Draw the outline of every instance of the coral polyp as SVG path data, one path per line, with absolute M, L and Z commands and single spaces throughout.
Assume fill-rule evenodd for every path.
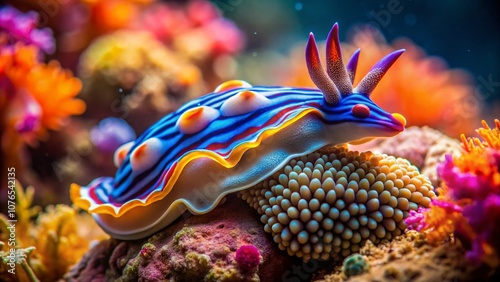
M 385 155 L 378 155 L 367 152 L 362 153 L 350 151 L 343 147 L 331 147 L 292 160 L 269 178 L 252 188 L 240 193 L 241 198 L 258 211 L 266 232 L 271 233 L 280 248 L 307 261 L 312 258 L 326 260 L 331 257 L 336 258 L 344 257 L 358 250 L 368 239 L 376 244 L 383 240 L 402 234 L 406 227 L 403 219 L 407 217 L 409 211 L 415 211 L 420 207 L 428 207 L 435 194 L 428 178 L 420 174 L 417 169 L 406 160 Z

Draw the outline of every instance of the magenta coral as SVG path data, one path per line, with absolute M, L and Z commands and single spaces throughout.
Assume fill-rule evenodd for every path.
M 252 245 L 246 245 L 239 247 L 236 252 L 236 256 L 235 259 L 240 269 L 245 272 L 249 271 L 256 268 L 260 263 L 260 259 L 261 259 L 259 250 L 254 246 Z
M 55 46 L 54 39 L 52 36 L 52 32 L 49 28 L 37 29 L 36 24 L 38 15 L 34 12 L 29 12 L 24 14 L 12 7 L 6 6 L 0 10 L 0 44 L 6 46 L 12 47 L 14 44 L 19 42 L 28 45 L 33 45 L 46 53 L 53 53 Z

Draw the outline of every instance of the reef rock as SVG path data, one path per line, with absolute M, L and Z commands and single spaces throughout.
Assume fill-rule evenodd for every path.
M 270 235 L 265 232 L 260 222 L 258 214 L 242 200 L 230 195 L 226 201 L 210 213 L 196 216 L 186 213 L 173 224 L 152 236 L 141 240 L 127 241 L 112 239 L 102 241 L 87 253 L 79 263 L 73 267 L 65 277 L 66 281 L 207 281 L 278 281 L 292 263 L 292 259 L 286 252 L 280 251 Z
M 369 241 L 360 249 L 360 253 L 366 260 L 366 264 L 370 264 L 370 269 L 356 276 L 349 277 L 343 270 L 341 265 L 337 265 L 334 269 L 333 273 L 315 281 L 320 282 L 363 281 L 419 281 L 423 282 L 434 281 L 498 281 L 499 275 L 498 270 L 492 269 L 483 264 L 472 264 L 465 259 L 465 248 L 456 240 L 444 242 L 438 246 L 431 246 L 426 240 L 424 234 L 411 230 L 406 232 L 401 236 L 397 236 L 391 241 L 384 241 L 377 246 Z

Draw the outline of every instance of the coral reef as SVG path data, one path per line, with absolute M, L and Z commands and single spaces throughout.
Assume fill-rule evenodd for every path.
M 125 241 L 113 239 L 102 241 L 86 254 L 82 260 L 65 276 L 66 281 L 85 281 L 93 277 L 99 277 L 104 280 L 125 281 L 159 281 L 163 280 L 180 281 L 260 281 L 278 281 L 291 263 L 292 259 L 285 253 L 279 250 L 267 233 L 265 233 L 253 209 L 245 205 L 243 201 L 231 194 L 225 203 L 220 205 L 210 213 L 194 216 L 188 212 L 172 225 L 146 239 L 131 241 Z
M 367 262 L 370 266 L 370 270 L 367 272 L 349 279 L 342 270 L 340 265 L 336 266 L 332 274 L 327 275 L 321 279 L 314 280 L 318 282 L 363 281 L 414 281 L 418 282 L 437 281 L 497 281 L 499 275 L 490 269 L 469 264 L 464 258 L 465 249 L 461 245 L 454 242 L 445 242 L 437 246 L 431 245 L 427 243 L 424 235 L 410 229 L 400 236 L 395 237 L 391 242 L 385 240 L 376 246 L 369 240 L 360 250 L 360 255 L 366 258 Z
M 85 86 L 81 95 L 89 102 L 89 110 L 87 114 L 93 117 L 104 118 L 110 115 L 118 115 L 129 120 L 140 120 L 143 126 L 134 125 L 134 129 L 141 131 L 145 129 L 146 124 L 150 124 L 165 114 L 176 109 L 185 102 L 204 92 L 204 84 L 201 73 L 197 67 L 176 54 L 154 38 L 150 33 L 143 31 L 116 31 L 115 32 L 97 39 L 86 50 L 80 59 L 80 68 L 79 73 Z
M 47 64 L 39 62 L 37 58 L 38 49 L 34 46 L 26 46 L 18 44 L 13 47 L 14 51 L 0 49 L 0 113 L 0 124 L 2 144 L 1 152 L 5 156 L 2 160 L 2 166 L 16 166 L 20 178 L 26 163 L 24 156 L 25 144 L 33 146 L 37 144 L 39 140 L 46 140 L 48 136 L 48 130 L 60 130 L 68 120 L 69 116 L 81 114 L 85 109 L 85 102 L 74 97 L 80 92 L 81 82 L 68 71 L 62 69 L 56 61 L 52 61 Z
M 403 221 L 408 215 L 408 211 L 417 210 L 419 206 L 428 207 L 435 194 L 429 180 L 406 160 L 385 155 L 375 155 L 370 152 L 361 153 L 350 151 L 343 147 L 331 147 L 294 159 L 267 180 L 250 189 L 240 192 L 240 196 L 261 214 L 261 222 L 265 224 L 264 230 L 271 234 L 281 250 L 287 250 L 288 254 L 301 257 L 306 261 L 312 258 L 326 260 L 331 257 L 336 258 L 344 257 L 358 250 L 368 239 L 377 244 L 384 239 L 389 239 L 401 234 L 406 227 Z
M 500 264 L 500 245 L 497 239 L 500 234 L 500 229 L 497 223 L 500 217 L 500 121 L 495 120 L 495 127 L 491 129 L 485 121 L 483 121 L 483 128 L 476 130 L 484 141 L 477 138 L 467 138 L 461 135 L 463 150 L 462 154 L 454 157 L 447 155 L 445 161 L 438 167 L 438 171 L 443 180 L 443 186 L 439 198 L 432 201 L 431 207 L 412 214 L 407 220 L 408 224 L 420 231 L 426 231 L 427 236 L 436 244 L 447 238 L 454 232 L 457 238 L 471 245 L 466 257 L 471 261 L 477 263 L 485 262 L 494 268 Z
M 139 8 L 128 24 L 119 28 L 113 28 L 92 42 L 79 59 L 79 72 L 84 83 L 83 96 L 89 104 L 88 116 L 100 119 L 110 116 L 118 116 L 129 121 L 137 132 L 143 131 L 148 125 L 209 89 L 214 88 L 224 80 L 233 78 L 235 66 L 233 55 L 244 46 L 244 37 L 237 27 L 230 21 L 222 17 L 213 4 L 205 0 L 194 0 L 185 2 L 156 3 Z M 124 1 L 117 1 L 122 5 L 135 5 Z M 132 124 L 132 120 L 136 121 L 141 120 L 140 124 Z M 109 17 L 114 23 L 115 17 Z
M 0 9 L 0 45 L 2 50 L 12 50 L 12 49 L 16 43 L 21 43 L 27 45 L 32 45 L 38 48 L 39 50 L 49 54 L 53 53 L 55 49 L 55 44 L 54 39 L 52 36 L 52 31 L 48 28 L 36 29 L 37 21 L 37 13 L 32 11 L 24 14 L 14 8 L 9 6 L 6 6 Z
M 31 207 L 34 191 L 33 187 L 28 187 L 25 192 L 18 183 L 15 188 L 17 205 L 16 210 L 17 219 L 16 228 L 16 248 L 18 253 L 24 250 L 29 253 L 23 266 L 24 272 L 17 272 L 17 277 L 13 277 L 6 273 L 0 271 L 0 277 L 7 277 L 7 279 L 18 279 L 23 282 L 30 277 L 37 277 L 42 281 L 54 281 L 62 277 L 69 267 L 78 261 L 89 248 L 92 243 L 108 237 L 97 226 L 93 219 L 87 214 L 79 214 L 77 210 L 65 205 L 48 206 L 42 213 L 39 206 Z M 10 234 L 6 228 L 7 224 L 7 217 L 0 213 L 0 220 L 2 224 L 0 231 L 0 241 L 6 245 Z M 1 271 L 6 271 L 7 267 L 2 264 Z M 31 221 L 36 216 L 36 222 Z
M 208 1 L 202 0 L 187 1 L 185 5 L 179 5 L 175 3 L 159 3 L 150 6 L 141 14 L 133 25 L 134 29 L 149 31 L 156 38 L 191 60 L 200 61 L 212 60 L 220 56 L 225 56 L 234 54 L 243 48 L 245 42 L 243 35 L 235 25 L 230 21 L 221 17 L 219 12 L 215 6 Z
M 441 130 L 450 136 L 455 137 L 464 132 L 473 132 L 475 125 L 479 120 L 481 107 L 483 102 L 476 96 L 472 76 L 464 70 L 458 69 L 449 69 L 442 59 L 426 55 L 422 49 L 406 38 L 400 38 L 388 44 L 382 34 L 374 28 L 367 29 L 354 27 L 352 34 L 352 38 L 342 46 L 344 62 L 360 47 L 361 49 L 357 70 L 358 75 L 355 77 L 354 84 L 358 83 L 361 79 L 379 59 L 389 52 L 400 49 L 407 49 L 404 54 L 381 81 L 370 97 L 380 106 L 390 112 L 397 112 L 406 117 L 409 126 L 430 126 Z M 314 86 L 307 74 L 306 70 L 302 68 L 304 61 L 301 48 L 297 47 L 297 49 L 293 49 L 290 58 L 276 66 L 289 71 L 280 75 L 280 83 L 284 85 L 301 86 Z M 325 48 L 323 44 L 320 48 Z
M 454 155 L 460 153 L 462 147 L 459 141 L 446 135 L 439 131 L 426 126 L 421 127 L 411 126 L 397 136 L 390 138 L 378 138 L 366 143 L 359 145 L 349 145 L 349 149 L 361 151 L 368 150 L 373 152 L 386 154 L 407 159 L 420 170 L 421 174 L 427 176 L 431 181 L 434 187 L 439 187 L 441 181 L 437 173 L 437 167 L 445 158 L 446 153 Z

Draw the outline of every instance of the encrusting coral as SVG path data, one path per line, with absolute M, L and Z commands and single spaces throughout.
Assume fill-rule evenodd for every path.
M 367 239 L 377 244 L 384 239 L 390 239 L 402 233 L 406 226 L 403 220 L 411 210 L 417 210 L 419 206 L 428 207 L 435 194 L 429 180 L 406 160 L 385 155 L 378 155 L 367 152 L 362 153 L 350 151 L 343 147 L 331 147 L 294 159 L 268 179 L 252 188 L 241 192 L 239 196 L 259 212 L 265 231 L 272 234 L 274 240 L 282 250 L 287 250 L 288 254 L 301 257 L 306 261 L 312 258 L 326 260 L 331 257 L 336 258 L 344 257 L 359 250 Z
M 102 241 L 89 251 L 82 259 L 65 277 L 66 281 L 89 281 L 93 279 L 101 279 L 101 281 L 193 281 L 279 281 L 292 264 L 292 258 L 285 253 L 279 250 L 262 228 L 261 224 L 253 209 L 245 204 L 245 202 L 234 195 L 229 195 L 226 202 L 218 206 L 210 213 L 194 216 L 187 212 L 176 222 L 155 234 L 147 238 L 139 240 L 125 240 L 111 239 Z
M 500 265 L 500 244 L 498 238 L 500 234 L 500 228 L 498 224 L 500 217 L 500 121 L 495 119 L 495 127 L 491 129 L 485 121 L 482 121 L 483 127 L 478 129 L 477 133 L 482 137 L 483 141 L 477 138 L 467 138 L 463 135 L 461 136 L 463 148 L 462 154 L 458 156 L 447 155 L 445 161 L 438 167 L 438 171 L 444 182 L 439 198 L 433 200 L 430 207 L 419 212 L 413 212 L 406 222 L 412 227 L 420 231 L 425 231 L 426 236 L 432 243 L 437 244 L 446 239 L 453 233 L 462 241 L 470 245 L 470 249 L 467 253 L 467 257 L 470 261 L 478 263 L 483 262 L 493 267 Z
M 17 218 L 15 238 L 17 252 L 24 250 L 29 253 L 26 257 L 26 262 L 23 266 L 24 272 L 17 271 L 15 276 L 2 272 L 8 269 L 7 265 L 2 265 L 0 275 L 6 279 L 1 281 L 11 281 L 8 279 L 17 279 L 21 281 L 36 281 L 37 276 L 41 281 L 54 281 L 62 277 L 69 267 L 78 261 L 89 248 L 94 241 L 98 241 L 107 237 L 88 214 L 80 214 L 74 208 L 64 205 L 48 206 L 42 213 L 40 207 L 31 207 L 35 189 L 30 186 L 25 190 L 17 183 L 16 188 L 16 214 Z M 7 217 L 0 213 L 0 221 L 2 225 L 0 232 L 0 242 L 7 246 L 10 233 L 3 225 L 7 225 Z M 36 216 L 36 223 L 32 221 Z

